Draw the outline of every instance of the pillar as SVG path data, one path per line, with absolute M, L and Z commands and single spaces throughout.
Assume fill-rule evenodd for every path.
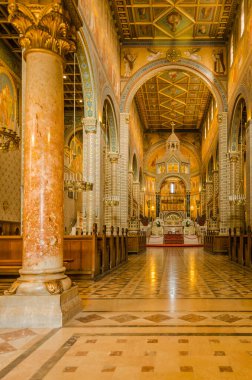
M 86 146 L 86 162 L 84 162 L 84 166 L 86 166 L 85 172 L 86 176 L 86 181 L 93 184 L 95 183 L 96 163 L 96 140 L 97 126 L 97 122 L 96 118 L 88 117 L 82 119 L 83 127 L 85 131 L 86 135 L 85 148 Z M 86 204 L 82 205 L 86 208 L 86 231 L 91 234 L 92 233 L 93 225 L 96 221 L 96 215 L 98 206 L 96 203 L 96 186 L 93 186 L 93 191 L 88 191 L 85 197 Z
M 121 113 L 120 116 L 120 157 L 121 155 L 120 162 L 120 173 L 121 177 L 120 190 L 120 223 L 122 228 L 127 228 L 128 224 L 128 170 L 129 152 L 128 154 L 129 148 L 129 113 Z
M 156 218 L 159 218 L 160 210 L 160 193 L 156 193 Z
M 236 190 L 237 170 L 237 166 L 239 159 L 239 153 L 237 152 L 230 152 L 229 154 L 230 168 L 230 195 L 234 195 L 238 192 Z M 237 227 L 237 208 L 234 202 L 230 200 L 230 227 L 232 228 Z
M 249 120 L 246 124 L 246 204 L 247 216 L 246 214 L 247 225 L 252 226 L 252 120 Z
M 119 207 L 118 186 L 118 174 L 119 174 L 118 170 L 118 166 L 119 154 L 117 153 L 110 153 L 109 155 L 111 166 L 111 185 L 112 205 L 112 216 L 111 225 L 115 227 L 119 226 Z
M 228 221 L 229 217 L 228 213 L 229 211 L 227 187 L 228 180 L 227 153 L 227 112 L 222 112 L 218 114 L 219 134 L 219 204 L 220 226 L 220 234 L 228 234 Z
M 58 327 L 80 309 L 80 300 L 78 296 L 77 287 L 72 285 L 70 278 L 65 275 L 65 268 L 63 264 L 63 242 L 64 230 L 63 199 L 64 147 L 64 105 L 63 82 L 63 58 L 64 54 L 75 49 L 73 42 L 67 38 L 70 27 L 64 15 L 60 1 L 55 1 L 45 6 L 36 4 L 28 7 L 13 0 L 9 2 L 10 21 L 20 31 L 20 43 L 24 50 L 24 57 L 26 61 L 26 85 L 24 151 L 24 194 L 23 217 L 23 260 L 19 278 L 12 285 L 6 293 L 6 298 L 0 302 L 0 327 L 27 327 Z
M 189 218 L 190 218 L 190 191 L 187 191 L 186 194 L 186 217 Z
M 218 200 L 219 182 L 219 177 L 218 173 L 219 173 L 217 169 L 214 169 L 213 172 L 213 208 L 212 225 L 212 229 L 218 230 Z

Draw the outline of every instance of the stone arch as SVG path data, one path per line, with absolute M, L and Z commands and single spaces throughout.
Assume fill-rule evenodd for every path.
M 97 104 L 96 99 L 97 99 L 94 82 L 94 78 L 91 61 L 88 50 L 88 45 L 83 32 L 82 30 L 78 35 L 77 44 L 77 49 L 76 51 L 81 75 L 82 83 L 84 107 L 84 117 L 97 118 Z
M 109 151 L 111 153 L 118 153 L 118 141 L 117 132 L 116 119 L 114 107 L 113 103 L 110 97 L 108 96 L 107 96 L 104 101 L 103 106 L 103 116 L 102 121 L 104 122 L 106 118 L 107 117 L 108 118 L 107 123 L 108 121 L 108 132 L 107 130 L 108 135 Z M 106 104 L 108 105 L 107 112 L 107 116 L 104 113 Z
M 138 170 L 138 166 L 136 154 L 134 153 L 132 160 L 132 164 L 133 178 L 134 181 L 138 181 L 139 177 Z
M 165 180 L 171 178 L 179 178 L 185 184 L 186 190 L 186 191 L 190 191 L 190 179 L 189 181 L 184 178 L 183 175 L 171 173 L 172 174 L 165 174 L 160 178 L 158 182 L 156 182 L 156 192 L 160 193 L 162 185 Z
M 232 151 L 237 151 L 238 145 L 239 131 L 240 129 L 241 113 L 242 115 L 243 126 L 247 121 L 247 103 L 245 98 L 242 93 L 237 96 L 237 97 L 233 106 L 231 117 L 230 129 L 230 134 L 229 149 Z M 242 106 L 242 110 L 241 112 L 241 108 Z
M 185 59 L 181 59 L 177 62 L 170 62 L 166 59 L 161 59 L 152 62 L 144 66 L 137 71 L 129 80 L 125 86 L 121 95 L 120 112 L 123 113 L 128 113 L 130 108 L 131 103 L 138 89 L 149 79 L 156 75 L 162 71 L 168 70 L 179 69 L 187 71 L 199 76 L 205 83 L 213 95 L 217 103 L 218 111 L 221 112 L 227 112 L 228 107 L 227 102 L 227 98 L 226 93 L 220 82 L 214 74 L 207 68 L 200 63 Z
M 97 99 L 94 80 L 93 69 L 91 64 L 91 60 L 88 51 L 88 46 L 85 38 L 83 32 L 79 32 L 77 36 L 77 43 L 76 56 L 79 67 L 81 78 L 83 95 L 84 109 L 84 113 L 83 117 L 97 118 Z M 73 132 L 72 128 L 68 128 L 65 132 L 65 144 L 68 145 L 73 136 Z M 83 130 L 82 122 L 78 122 L 76 126 L 76 132 Z

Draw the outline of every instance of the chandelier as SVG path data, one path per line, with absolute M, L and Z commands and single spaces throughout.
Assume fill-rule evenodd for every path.
M 109 195 L 111 196 L 106 196 L 104 199 L 104 203 L 108 206 L 118 206 L 119 204 L 119 196 L 115 195 Z
M 17 132 L 11 129 L 6 128 L 2 126 L 0 126 L 0 151 L 7 152 L 13 150 L 20 148 L 19 147 L 20 138 Z
M 64 190 L 70 192 L 75 192 L 92 191 L 93 189 L 93 183 L 84 181 L 80 173 L 76 173 L 70 172 L 64 174 Z

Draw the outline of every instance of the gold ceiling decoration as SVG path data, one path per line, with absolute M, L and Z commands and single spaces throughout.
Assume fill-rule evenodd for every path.
M 169 129 L 172 122 L 176 123 L 176 129 L 199 129 L 202 121 L 203 115 L 211 96 L 210 91 L 204 83 L 198 76 L 179 70 L 168 70 L 152 78 L 142 85 L 136 94 L 136 102 L 146 129 L 154 130 Z
M 174 62 L 178 61 L 181 57 L 181 55 L 182 55 L 180 50 L 178 49 L 169 49 L 167 52 L 167 56 L 166 54 L 167 60 L 168 60 L 172 62 Z
M 175 1 L 169 0 L 111 0 L 111 5 L 120 36 L 123 41 L 136 40 L 138 41 L 158 39 L 185 40 L 191 39 L 202 40 L 211 40 L 215 39 L 222 40 L 226 39 L 230 30 L 233 20 L 236 7 L 239 1 L 237 0 L 179 0 Z

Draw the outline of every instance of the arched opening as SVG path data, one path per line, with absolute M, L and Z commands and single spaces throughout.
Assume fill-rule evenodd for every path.
M 103 168 L 102 171 L 103 174 L 101 179 L 103 191 L 103 222 L 109 229 L 112 225 L 116 226 L 118 222 L 117 210 L 119 205 L 119 197 L 118 195 L 120 180 L 118 177 L 117 167 L 118 161 L 118 154 L 117 131 L 115 115 L 112 101 L 108 96 L 104 102 L 103 108 L 102 121 L 102 125 L 103 135 L 102 144 L 103 148 L 102 151 L 103 156 L 102 163 Z
M 231 174 L 229 199 L 231 211 L 231 227 L 241 228 L 246 228 L 247 222 L 247 216 L 245 208 L 247 195 L 246 161 L 246 134 L 247 112 L 246 102 L 243 97 L 239 97 L 234 108 L 231 129 L 232 127 L 232 132 L 230 144 L 231 145 L 230 156 Z

